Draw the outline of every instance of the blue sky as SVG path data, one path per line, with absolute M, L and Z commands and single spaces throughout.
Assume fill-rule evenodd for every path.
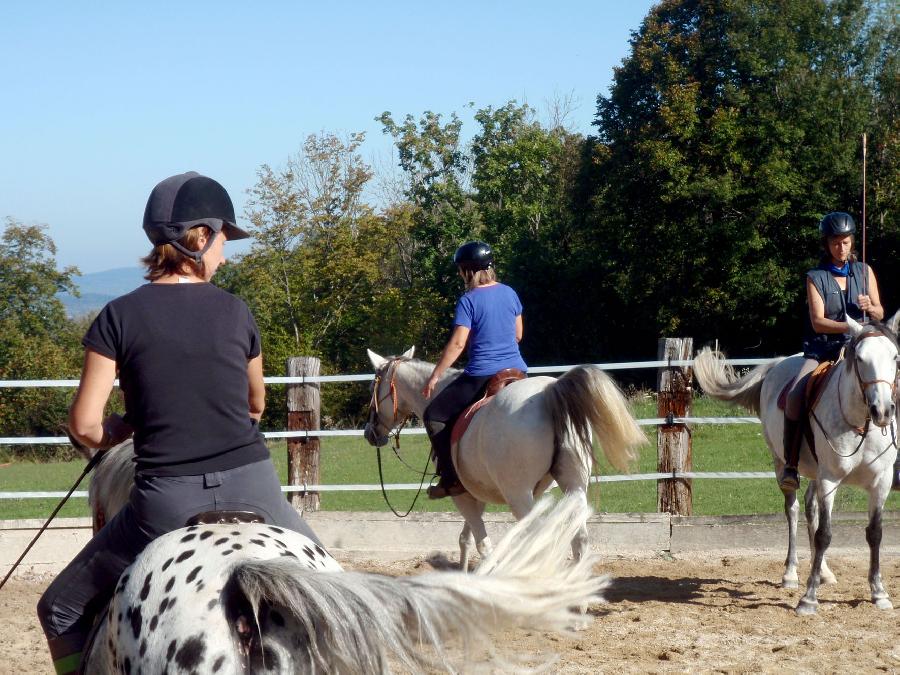
M 48 224 L 60 265 L 76 265 L 85 273 L 133 265 L 150 247 L 140 227 L 146 198 L 156 181 L 192 169 L 215 178 L 229 190 L 241 219 L 246 196 L 262 164 L 280 167 L 310 133 L 366 131 L 363 156 L 378 167 L 391 162 L 391 147 L 374 118 L 387 109 L 397 118 L 429 110 L 470 118 L 465 104 L 500 106 L 511 99 L 531 104 L 540 113 L 553 98 L 573 96 L 577 107 L 569 118 L 572 129 L 589 134 L 597 94 L 608 90 L 613 70 L 629 52 L 628 39 L 653 4 L 650 0 L 554 2 L 396 2 L 392 3 L 214 2 L 34 2 L 0 4 L 0 217 Z

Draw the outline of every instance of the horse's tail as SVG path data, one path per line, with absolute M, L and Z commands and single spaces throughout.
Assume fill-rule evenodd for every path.
M 758 366 L 742 377 L 738 377 L 733 368 L 725 362 L 725 357 L 721 352 L 705 348 L 695 357 L 693 369 L 698 382 L 706 394 L 712 398 L 729 402 L 739 405 L 758 415 L 761 407 L 760 401 L 762 385 L 765 377 L 777 361 Z
M 508 666 L 511 655 L 495 654 L 487 638 L 491 632 L 518 625 L 538 630 L 570 631 L 583 616 L 574 609 L 589 602 L 602 601 L 601 592 L 608 584 L 607 578 L 595 576 L 592 570 L 597 558 L 591 554 L 572 564 L 566 561 L 571 540 L 590 513 L 582 498 L 572 497 L 561 500 L 554 509 L 549 498 L 539 501 L 529 515 L 511 529 L 492 553 L 473 574 L 454 571 L 437 571 L 409 577 L 393 577 L 359 572 L 329 573 L 308 570 L 290 558 L 245 561 L 236 565 L 232 579 L 258 617 L 262 606 L 275 610 L 289 621 L 300 645 L 293 651 L 300 671 L 385 673 L 392 670 L 390 663 L 401 671 L 456 670 L 460 660 L 483 648 L 490 657 Z M 445 644 L 452 637 L 465 653 L 448 653 Z
M 619 470 L 627 470 L 637 457 L 636 448 L 648 442 L 646 436 L 633 417 L 624 395 L 614 381 L 602 370 L 594 366 L 579 366 L 566 373 L 545 389 L 545 399 L 553 421 L 554 433 L 554 457 L 558 456 L 563 439 L 573 433 L 593 459 L 591 429 L 610 463 Z
M 89 504 L 94 524 L 95 533 L 124 507 L 128 500 L 131 489 L 134 483 L 134 448 L 132 439 L 109 449 L 95 468 L 88 490 Z

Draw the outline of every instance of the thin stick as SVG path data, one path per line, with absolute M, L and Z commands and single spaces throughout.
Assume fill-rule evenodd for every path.
M 868 270 L 866 266 L 866 175 L 867 153 L 867 137 L 865 132 L 862 136 L 862 238 L 862 258 L 864 275 L 863 284 L 863 293 L 868 296 Z M 863 320 L 865 321 L 867 312 L 863 312 Z
M 56 507 L 50 516 L 13 565 L 0 583 L 0 590 L 4 586 L 15 570 L 37 541 L 66 502 L 77 488 L 86 475 L 95 467 L 104 454 L 104 452 L 97 451 L 87 464 L 79 477 L 66 495 Z M 70 438 L 77 449 L 84 449 L 73 438 L 70 433 Z

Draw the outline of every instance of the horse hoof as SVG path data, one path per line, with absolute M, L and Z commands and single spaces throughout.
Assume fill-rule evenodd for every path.
M 820 578 L 820 584 L 826 585 L 837 584 L 837 578 L 834 574 L 830 574 L 826 575 L 821 573 Z
M 887 598 L 880 598 L 873 601 L 877 609 L 882 610 L 892 610 L 893 606 L 892 602 Z
M 799 587 L 799 583 L 797 579 L 792 579 L 782 578 L 782 588 L 787 589 L 796 589 Z
M 802 599 L 799 603 L 795 610 L 796 615 L 804 616 L 815 615 L 817 610 L 818 602 L 810 602 Z

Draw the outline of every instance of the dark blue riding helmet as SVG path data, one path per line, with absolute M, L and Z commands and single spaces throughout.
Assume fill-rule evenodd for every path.
M 851 235 L 856 233 L 856 225 L 852 216 L 845 212 L 831 212 L 823 217 L 819 224 L 819 233 L 824 237 Z

